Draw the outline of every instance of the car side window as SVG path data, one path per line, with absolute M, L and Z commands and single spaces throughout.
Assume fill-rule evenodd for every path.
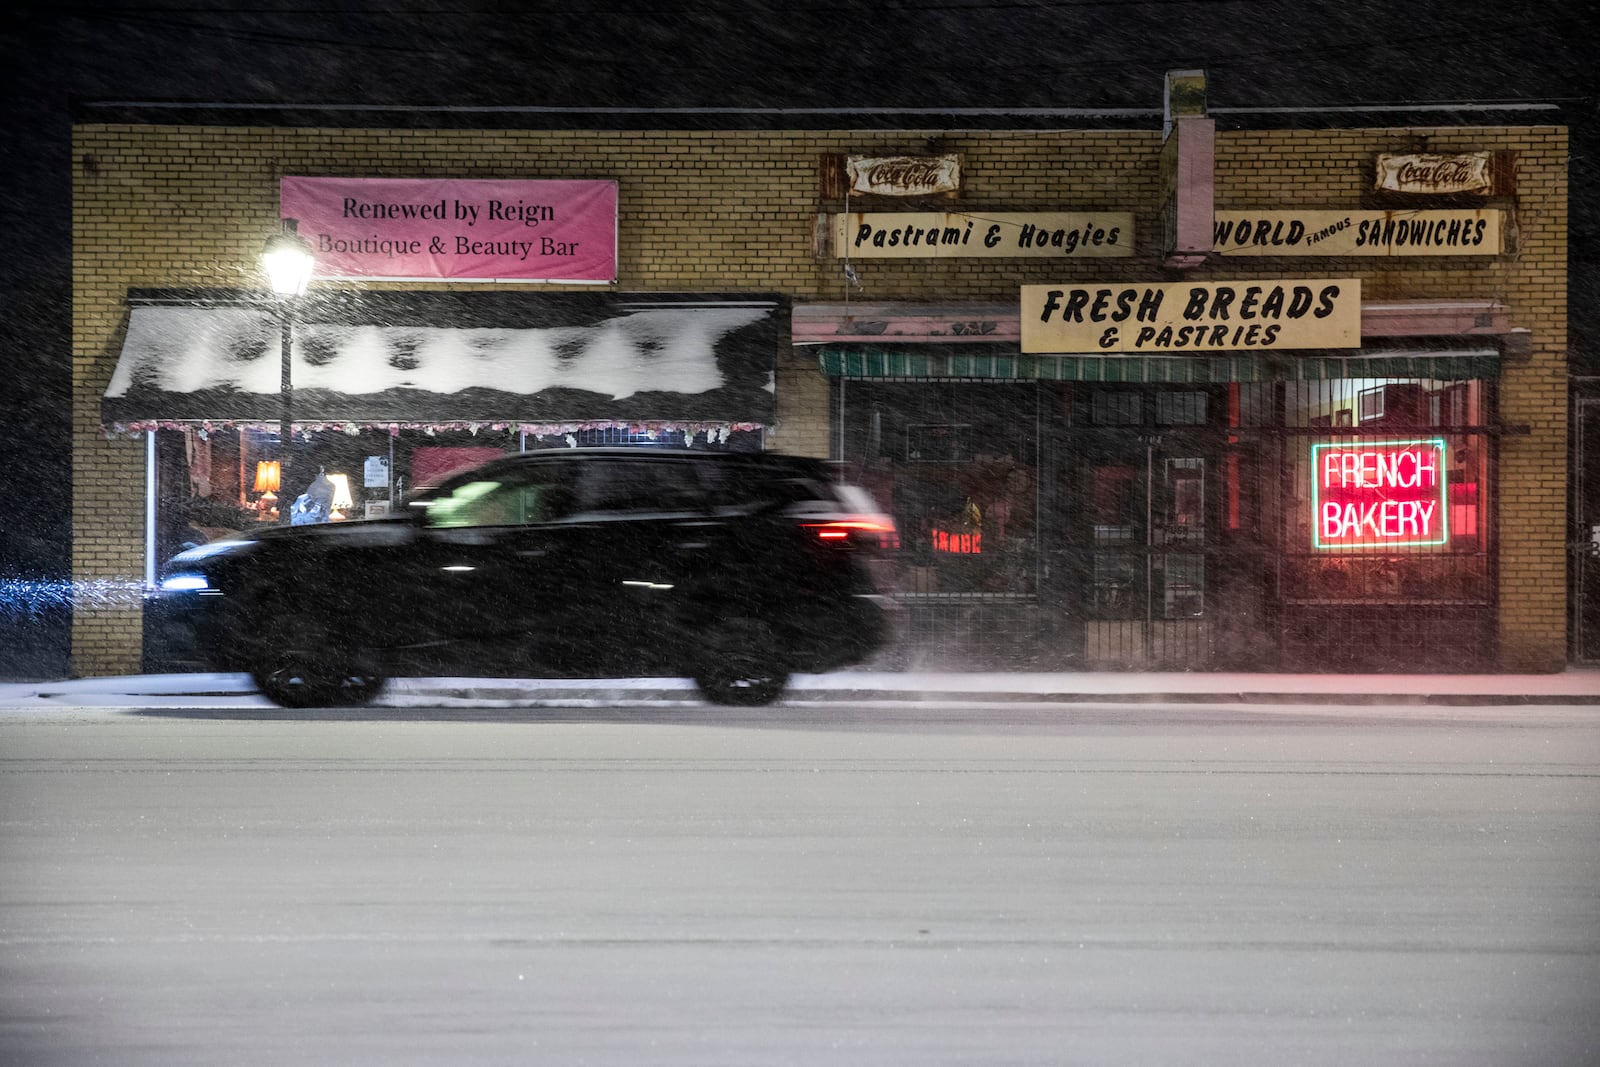
M 746 513 L 812 502 L 831 503 L 834 497 L 829 486 L 795 472 L 775 471 L 738 467 L 727 467 L 701 473 L 710 479 L 713 493 L 723 510 L 735 513 Z
M 664 460 L 637 462 L 605 459 L 579 464 L 580 475 L 577 487 L 576 512 L 581 515 L 598 514 L 603 515 L 673 513 L 703 511 L 704 500 L 692 466 L 686 463 Z
M 555 521 L 570 511 L 571 493 L 560 477 L 562 471 L 553 467 L 502 472 L 496 476 L 469 480 L 432 499 L 426 514 L 426 525 L 432 528 L 523 526 Z

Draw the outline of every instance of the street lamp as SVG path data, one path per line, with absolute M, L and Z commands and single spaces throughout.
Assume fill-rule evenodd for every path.
M 292 383 L 291 360 L 293 317 L 296 301 L 307 289 L 314 267 L 314 259 L 310 247 L 297 233 L 297 219 L 282 219 L 282 230 L 268 239 L 262 254 L 262 264 L 279 304 L 281 359 L 280 392 L 280 458 L 282 462 L 281 483 L 286 491 L 289 485 L 290 445 L 292 437 Z

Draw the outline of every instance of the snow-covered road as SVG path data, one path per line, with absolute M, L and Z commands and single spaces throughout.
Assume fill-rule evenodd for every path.
M 0 715 L 0 1062 L 156 1064 L 384 1063 L 817 1064 L 1587 1064 L 1600 1054 L 1600 712 L 1593 708 L 1064 707 L 720 709 L 405 709 L 291 719 L 195 699 L 147 710 L 45 708 Z

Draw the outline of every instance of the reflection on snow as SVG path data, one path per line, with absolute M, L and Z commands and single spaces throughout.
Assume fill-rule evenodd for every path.
M 0 579 L 0 616 L 11 618 L 30 618 L 76 606 L 79 610 L 137 606 L 147 591 L 145 584 L 137 579 L 104 578 L 78 581 L 46 579 Z

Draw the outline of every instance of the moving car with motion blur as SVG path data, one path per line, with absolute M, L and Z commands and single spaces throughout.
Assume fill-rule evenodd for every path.
M 900 541 L 893 523 L 859 487 L 838 482 L 822 461 L 782 455 L 594 448 L 519 453 L 477 467 L 410 501 L 403 515 L 366 521 L 275 527 L 184 551 L 167 564 L 146 616 L 202 669 L 249 672 L 266 697 L 288 708 L 366 703 L 394 676 L 622 677 L 687 676 L 714 703 L 760 705 L 779 698 L 793 672 L 819 672 L 863 662 L 891 639 L 894 607 L 885 575 Z

